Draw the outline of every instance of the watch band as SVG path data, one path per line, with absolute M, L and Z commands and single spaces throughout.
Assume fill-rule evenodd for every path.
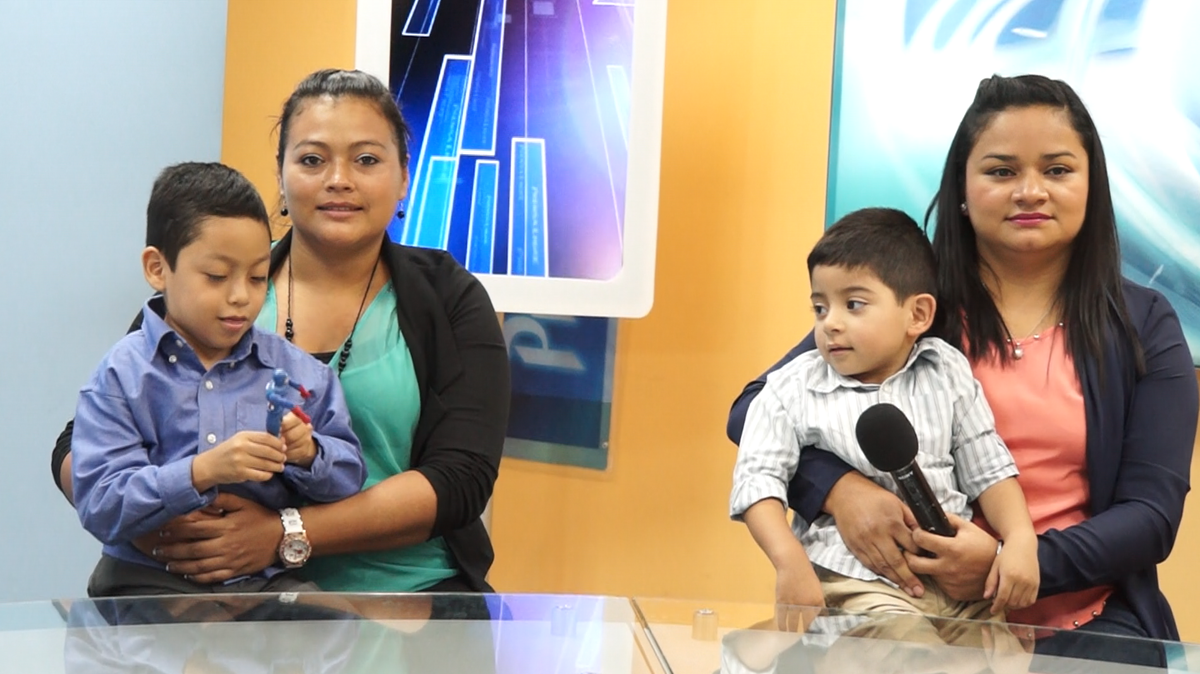
M 295 508 L 284 508 L 280 513 L 285 535 L 288 534 L 304 534 L 305 532 L 299 511 Z

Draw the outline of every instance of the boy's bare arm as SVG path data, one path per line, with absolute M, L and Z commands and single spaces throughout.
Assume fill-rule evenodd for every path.
M 986 580 L 984 596 L 992 599 L 992 613 L 998 613 L 1007 609 L 1028 607 L 1036 601 L 1040 585 L 1040 573 L 1037 550 L 1037 539 L 1022 491 L 1015 478 L 1006 478 L 987 489 L 979 497 L 979 504 L 992 527 L 999 533 L 1003 542 Z
M 767 555 L 776 571 L 776 610 L 781 629 L 803 629 L 799 615 L 787 609 L 794 606 L 813 607 L 825 607 L 823 589 L 804 548 L 796 538 L 787 522 L 785 505 L 777 499 L 769 498 L 755 503 L 743 514 L 743 518 L 757 544 Z
M 989 524 L 999 535 L 1002 541 L 1013 542 L 1020 538 L 1031 539 L 1036 538 L 1029 512 L 1021 487 L 1015 478 L 1006 478 L 993 485 L 980 494 L 978 503 Z
M 743 518 L 754 540 L 764 552 L 776 569 L 799 566 L 810 567 L 810 562 L 805 551 L 788 524 L 785 507 L 780 501 L 770 498 L 755 503 L 743 513 Z

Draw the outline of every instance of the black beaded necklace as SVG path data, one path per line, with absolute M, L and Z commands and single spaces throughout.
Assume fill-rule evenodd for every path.
M 379 258 L 377 258 L 374 265 L 361 301 L 359 309 L 349 334 L 341 350 L 336 367 L 338 376 L 340 378 L 346 366 L 353 344 L 353 338 L 358 324 L 364 312 L 366 299 L 369 295 L 379 263 Z M 285 338 L 290 342 L 294 342 L 294 325 L 292 317 L 293 279 L 292 263 L 289 255 L 288 262 L 288 291 L 287 312 L 285 324 Z

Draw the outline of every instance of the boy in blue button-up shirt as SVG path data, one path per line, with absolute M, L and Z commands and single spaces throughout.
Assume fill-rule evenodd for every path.
M 219 489 L 246 497 L 272 509 L 295 507 L 303 500 L 333 502 L 360 490 L 367 474 L 340 387 L 332 370 L 279 336 L 253 327 L 266 296 L 271 234 L 266 210 L 255 188 L 237 171 L 216 163 L 187 163 L 166 168 L 155 182 L 147 210 L 147 247 L 141 256 L 146 279 L 160 295 L 147 302 L 141 327 L 114 345 L 80 393 L 72 441 L 73 473 L 77 511 L 85 528 L 104 543 L 103 556 L 89 583 L 90 596 L 217 591 L 266 591 L 294 589 L 297 582 L 280 566 L 212 588 L 169 574 L 163 565 L 137 549 L 132 541 L 163 527 L 169 520 L 211 505 Z M 289 412 L 284 418 L 280 438 L 267 433 L 266 387 L 278 367 L 314 394 L 304 405 L 312 424 Z

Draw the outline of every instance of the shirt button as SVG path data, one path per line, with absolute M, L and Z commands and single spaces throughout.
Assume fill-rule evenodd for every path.
M 214 386 L 211 380 L 206 380 L 208 381 L 205 381 L 204 385 L 207 390 L 212 390 Z
M 230 369 L 234 369 L 237 363 L 231 362 L 228 364 L 228 368 Z
M 216 441 L 216 435 L 211 433 L 207 435 L 206 439 L 209 444 L 214 444 Z
M 176 342 L 176 346 L 180 348 L 184 347 L 183 346 L 183 341 L 177 339 Z
M 168 359 L 169 363 L 174 364 L 177 362 L 177 356 L 173 355 L 170 355 Z
M 1080 624 L 1078 620 L 1074 620 L 1073 623 L 1074 627 L 1079 627 L 1080 625 Z

